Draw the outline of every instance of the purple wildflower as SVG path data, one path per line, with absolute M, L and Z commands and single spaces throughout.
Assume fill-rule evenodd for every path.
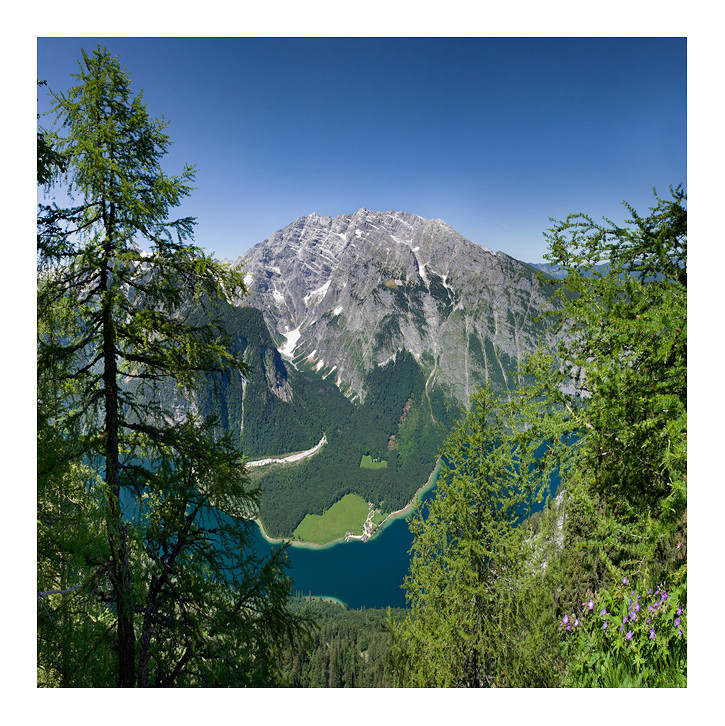
M 650 630 L 650 639 L 654 639 L 655 637 L 655 632 L 654 628 Z
M 569 620 L 569 619 L 568 615 L 565 615 L 563 619 L 563 624 L 568 624 Z
M 682 614 L 682 609 L 680 605 L 677 609 L 677 614 L 678 616 Z
M 680 618 L 676 618 L 674 622 L 675 627 L 676 626 L 679 626 L 680 622 Z
M 606 608 L 605 608 L 601 610 L 601 614 L 602 616 L 606 615 Z
M 574 627 L 577 627 L 579 623 L 579 622 L 578 618 L 575 618 Z
M 626 585 L 628 581 L 626 576 L 622 579 L 622 583 L 625 585 Z
M 607 629 L 608 621 L 605 621 L 604 625 L 603 626 L 603 630 L 606 630 Z
M 633 634 L 631 630 L 627 632 L 626 637 L 627 640 L 631 640 Z
M 652 612 L 653 608 L 652 604 L 651 604 L 649 605 L 648 606 L 648 611 L 651 612 Z
M 683 632 L 682 629 L 679 629 L 679 636 L 682 636 Z
M 650 587 L 648 591 L 648 594 L 651 594 L 652 592 L 652 588 Z
M 635 612 L 638 612 L 640 610 L 640 606 L 638 602 L 635 606 Z
M 588 608 L 590 611 L 593 610 L 594 604 L 593 599 L 590 599 L 588 603 Z

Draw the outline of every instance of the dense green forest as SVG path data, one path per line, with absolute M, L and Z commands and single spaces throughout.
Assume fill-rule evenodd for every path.
M 380 688 L 393 686 L 394 676 L 389 655 L 392 642 L 390 623 L 402 620 L 407 611 L 401 608 L 379 609 L 348 609 L 336 603 L 304 598 L 295 598 L 291 606 L 294 611 L 313 618 L 317 626 L 311 641 L 286 654 L 280 668 L 286 686 L 308 688 Z
M 272 537 L 289 536 L 306 513 L 320 514 L 347 493 L 356 493 L 388 513 L 403 508 L 430 476 L 435 467 L 438 446 L 445 437 L 445 421 L 453 417 L 442 404 L 436 410 L 435 423 L 430 415 L 428 400 L 424 393 L 425 381 L 420 368 L 410 354 L 404 353 L 368 377 L 369 393 L 365 403 L 336 421 L 326 430 L 327 444 L 317 455 L 295 466 L 270 468 L 260 483 L 263 487 L 260 512 L 265 528 Z M 364 453 L 387 462 L 386 468 L 371 469 L 359 466 Z M 410 413 L 401 424 L 407 403 Z
M 170 143 L 165 124 L 151 117 L 116 58 L 100 47 L 82 57 L 72 90 L 54 94 L 56 127 L 38 131 L 38 184 L 71 192 L 72 205 L 39 204 L 37 310 L 37 684 L 56 687 L 241 686 L 340 687 L 667 687 L 687 685 L 687 213 L 685 192 L 678 186 L 643 215 L 630 207 L 624 226 L 575 213 L 548 230 L 548 261 L 567 274 L 551 284 L 557 303 L 541 322 L 559 335 L 559 351 L 534 353 L 516 372 L 520 386 L 497 394 L 489 384 L 478 389 L 463 413 L 425 391 L 425 373 L 407 352 L 368 375 L 365 404 L 355 408 L 330 382 L 282 367 L 260 313 L 231 303 L 245 292 L 242 276 L 192 245 L 193 220 L 168 217 L 190 190 L 193 168 L 169 177 L 159 165 Z M 350 490 L 390 510 L 402 507 L 441 457 L 442 467 L 434 496 L 414 510 L 406 610 L 355 610 L 294 596 L 284 546 L 263 558 L 254 550 L 251 518 L 260 514 L 271 533 L 289 534 L 308 510 L 320 512 Z M 307 449 L 325 432 L 328 442 L 319 454 L 300 464 L 249 477 L 243 457 Z M 387 461 L 385 469 L 359 467 L 363 454 Z M 197 402 L 178 416 L 179 397 Z M 554 476 L 562 478 L 556 498 L 548 497 Z
M 249 460 L 309 449 L 325 435 L 327 443 L 314 457 L 293 466 L 252 469 L 250 476 L 261 487 L 260 516 L 268 535 L 277 538 L 290 536 L 306 514 L 321 514 L 347 493 L 355 493 L 391 512 L 403 508 L 426 481 L 435 467 L 438 449 L 458 412 L 456 404 L 437 389 L 426 393 L 424 372 L 410 353 L 402 351 L 389 363 L 370 372 L 365 382 L 368 393 L 363 405 L 353 405 L 333 383 L 312 373 L 284 367 L 259 310 L 223 304 L 212 311 L 196 308 L 189 320 L 199 324 L 216 318 L 230 336 L 230 349 L 249 366 L 242 392 L 242 376 L 234 372 L 204 375 L 194 397 L 200 416 L 217 416 L 219 432 L 229 433 Z M 362 456 L 368 454 L 387 463 L 386 468 L 374 470 L 359 467 Z M 164 399 L 166 407 L 178 402 L 174 387 L 168 386 Z M 289 387 L 290 395 L 281 397 L 273 392 L 274 387 Z

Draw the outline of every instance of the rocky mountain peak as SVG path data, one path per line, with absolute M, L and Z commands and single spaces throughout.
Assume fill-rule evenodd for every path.
M 430 381 L 446 387 L 451 395 L 466 403 L 474 385 L 491 377 L 505 386 L 509 370 L 504 369 L 537 344 L 533 328 L 525 319 L 531 309 L 537 312 L 546 301 L 530 268 L 501 253 L 495 253 L 464 238 L 443 221 L 400 211 L 374 211 L 362 208 L 353 213 L 331 217 L 312 213 L 299 218 L 238 258 L 250 293 L 243 303 L 260 309 L 282 355 L 293 365 L 332 376 L 339 387 L 353 399 L 364 399 L 364 375 L 405 348 L 423 365 Z

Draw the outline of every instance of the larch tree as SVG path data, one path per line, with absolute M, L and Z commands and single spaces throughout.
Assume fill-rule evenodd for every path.
M 551 685 L 554 677 L 553 658 L 547 654 L 548 643 L 556 641 L 553 601 L 549 598 L 549 619 L 539 617 L 540 590 L 547 588 L 547 573 L 541 566 L 541 548 L 526 525 L 534 506 L 547 500 L 558 462 L 553 453 L 561 436 L 558 419 L 541 419 L 541 403 L 525 396 L 507 401 L 496 398 L 488 388 L 475 391 L 469 411 L 456 425 L 441 450 L 442 465 L 433 499 L 419 508 L 409 525 L 414 536 L 410 569 L 405 585 L 412 612 L 400 625 L 390 624 L 394 637 L 392 659 L 399 685 L 421 687 L 485 687 Z
M 601 223 L 584 214 L 572 214 L 549 229 L 549 261 L 568 273 L 557 294 L 560 305 L 555 317 L 558 330 L 566 333 L 561 342 L 558 366 L 537 376 L 552 400 L 557 399 L 569 412 L 580 440 L 566 484 L 566 512 L 559 612 L 563 620 L 585 616 L 574 634 L 563 628 L 567 649 L 565 683 L 572 685 L 687 685 L 686 625 L 687 579 L 687 221 L 686 194 L 681 187 L 671 188 L 669 198 L 654 193 L 655 203 L 646 215 L 625 204 L 630 216 L 623 225 L 606 219 Z M 660 617 L 656 624 L 627 609 L 627 603 L 654 591 L 672 604 L 667 628 Z M 609 613 L 624 607 L 608 625 L 587 616 L 594 602 L 594 612 Z
M 38 239 L 39 671 L 44 682 L 65 685 L 108 685 L 112 673 L 118 686 L 221 685 L 264 685 L 274 678 L 278 651 L 305 633 L 305 622 L 287 609 L 290 581 L 283 549 L 264 561 L 253 552 L 250 519 L 257 509 L 259 492 L 249 485 L 241 455 L 210 421 L 199 421 L 191 412 L 181 418 L 163 406 L 170 385 L 191 397 L 200 374 L 232 368 L 243 374 L 246 366 L 232 355 L 215 309 L 245 292 L 240 273 L 221 264 L 192 244 L 192 218 L 169 220 L 170 211 L 190 192 L 195 170 L 187 165 L 178 176 L 165 175 L 159 163 L 170 145 L 165 122 L 151 118 L 140 94 L 133 96 L 128 74 L 107 50 L 99 47 L 89 54 L 83 51 L 74 88 L 54 95 L 57 130 L 39 135 L 39 184 L 67 192 L 71 205 L 39 204 Z M 191 324 L 189 315 L 203 307 L 204 322 Z M 61 615 L 71 613 L 66 631 L 60 632 Z
M 550 228 L 548 261 L 568 272 L 556 295 L 560 305 L 554 316 L 556 330 L 563 332 L 555 375 L 549 375 L 546 396 L 567 409 L 581 440 L 568 488 L 570 533 L 578 545 L 570 550 L 587 560 L 588 575 L 576 578 L 582 584 L 571 600 L 580 602 L 585 588 L 636 574 L 657 580 L 680 569 L 679 578 L 686 577 L 686 565 L 681 569 L 686 539 L 687 485 L 687 216 L 685 192 L 679 187 L 670 190 L 670 199 L 655 194 L 655 204 L 645 216 L 626 204 L 630 217 L 623 226 L 608 219 L 599 224 L 586 214 L 574 214 Z M 579 519 L 582 532 L 573 532 Z M 541 368 L 539 381 L 548 380 Z

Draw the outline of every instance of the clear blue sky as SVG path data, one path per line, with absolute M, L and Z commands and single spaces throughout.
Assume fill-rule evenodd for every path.
M 169 174 L 180 171 L 185 161 L 197 166 L 196 190 L 177 213 L 197 217 L 196 243 L 219 257 L 233 259 L 300 216 L 312 212 L 332 216 L 360 209 L 409 211 L 428 218 L 442 218 L 468 239 L 527 261 L 540 261 L 547 247 L 542 234 L 550 220 L 577 211 L 624 220 L 623 199 L 643 210 L 652 204 L 652 186 L 662 194 L 686 179 L 686 40 L 682 38 L 92 38 L 38 38 L 37 76 L 57 90 L 69 89 L 81 48 L 106 45 L 129 71 L 134 91 L 142 90 L 151 112 L 171 122 L 168 132 L 174 144 L 163 165 Z M 38 110 L 48 108 L 41 89 Z

